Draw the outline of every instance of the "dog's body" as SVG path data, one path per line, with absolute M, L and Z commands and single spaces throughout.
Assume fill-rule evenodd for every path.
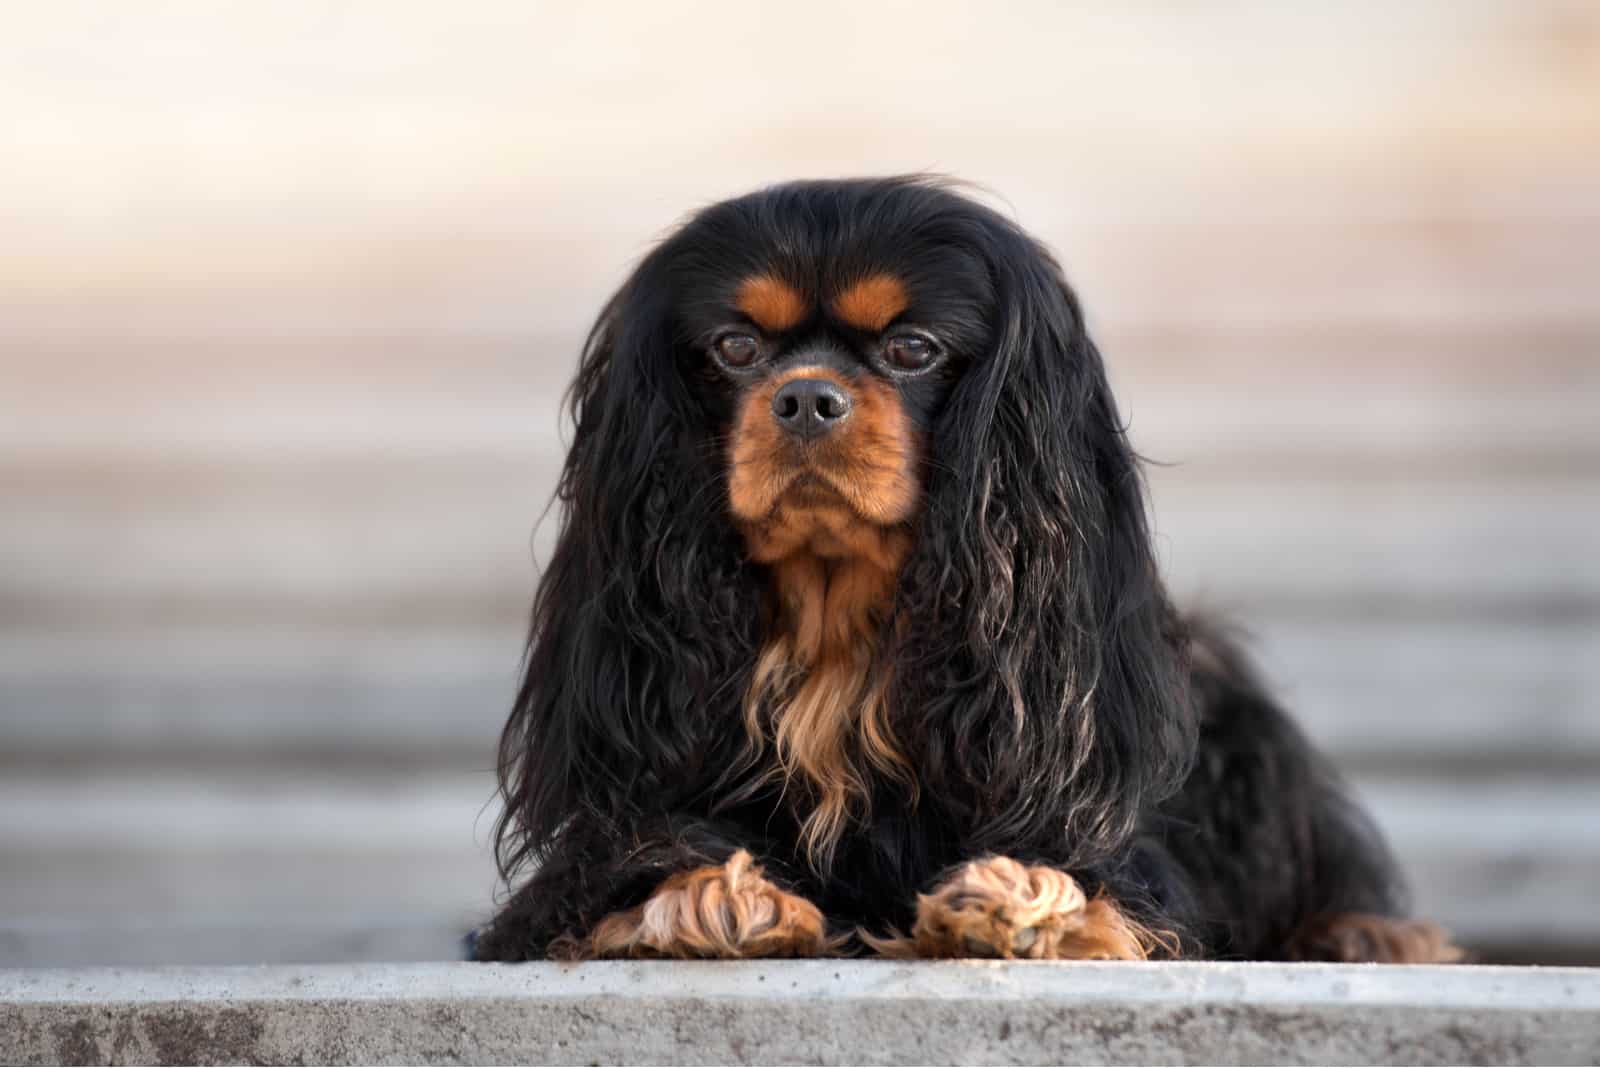
M 534 869 L 476 943 L 480 958 L 805 955 L 872 950 L 898 956 L 1209 957 L 1440 960 L 1455 955 L 1435 927 L 1402 919 L 1400 881 L 1378 836 L 1226 639 L 1172 609 L 1150 552 L 1140 475 L 1076 301 L 1046 252 L 1008 221 L 934 183 L 893 179 L 784 185 L 706 209 L 649 256 L 599 318 L 573 389 L 576 435 L 561 484 L 565 526 L 536 602 L 524 683 L 502 741 L 501 864 L 507 875 Z

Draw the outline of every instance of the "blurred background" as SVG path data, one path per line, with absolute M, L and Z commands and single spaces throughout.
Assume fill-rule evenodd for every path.
M 444 958 L 492 902 L 493 743 L 512 694 L 528 602 L 555 523 L 534 531 L 561 457 L 557 405 L 591 316 L 654 239 L 694 207 L 777 179 L 933 169 L 974 181 L 1059 252 L 1089 311 L 1150 473 L 1161 555 L 1176 590 L 1250 627 L 1269 674 L 1370 801 L 1413 875 L 1419 904 L 1491 960 L 1600 961 L 1600 193 L 1600 4 L 1554 0 L 1405 0 L 1393 3 L 1019 3 L 605 4 L 498 2 L 63 3 L 0 6 L 0 965 Z

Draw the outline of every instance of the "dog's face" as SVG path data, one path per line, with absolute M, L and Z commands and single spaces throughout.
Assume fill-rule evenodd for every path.
M 826 559 L 871 554 L 887 530 L 914 522 L 921 502 L 933 428 L 956 383 L 989 344 L 989 282 L 979 260 L 934 233 L 918 233 L 915 227 L 854 232 L 836 219 L 796 213 L 776 232 L 758 219 L 725 218 L 693 226 L 679 238 L 688 250 L 675 289 L 692 384 L 724 442 L 728 509 L 744 531 L 752 557 L 766 563 L 803 551 Z

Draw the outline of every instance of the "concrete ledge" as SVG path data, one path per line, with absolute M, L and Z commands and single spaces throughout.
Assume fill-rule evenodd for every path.
M 610 1062 L 951 1063 L 1591 1063 L 1600 1058 L 1600 970 L 1482 967 L 1449 968 L 1234 964 L 923 964 L 815 961 L 770 963 L 616 963 L 506 966 L 442 964 L 135 970 L 112 969 L 0 971 L 0 1062 L 25 1064 L 113 1062 L 396 1063 Z

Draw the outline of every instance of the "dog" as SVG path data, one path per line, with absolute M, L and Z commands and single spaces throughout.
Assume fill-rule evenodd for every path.
M 1078 301 L 1049 252 L 1015 224 L 942 180 L 902 177 L 782 184 L 702 209 L 644 258 L 592 327 L 568 399 L 575 430 L 558 488 L 562 529 L 535 599 L 522 680 L 498 750 L 503 813 L 496 828 L 497 862 L 512 891 L 475 941 L 478 959 L 733 958 L 879 954 L 902 958 L 1148 959 L 1172 958 L 1433 962 L 1460 956 L 1440 927 L 1406 917 L 1402 880 L 1380 836 L 1221 627 L 1176 611 L 1153 558 L 1142 475 Z

